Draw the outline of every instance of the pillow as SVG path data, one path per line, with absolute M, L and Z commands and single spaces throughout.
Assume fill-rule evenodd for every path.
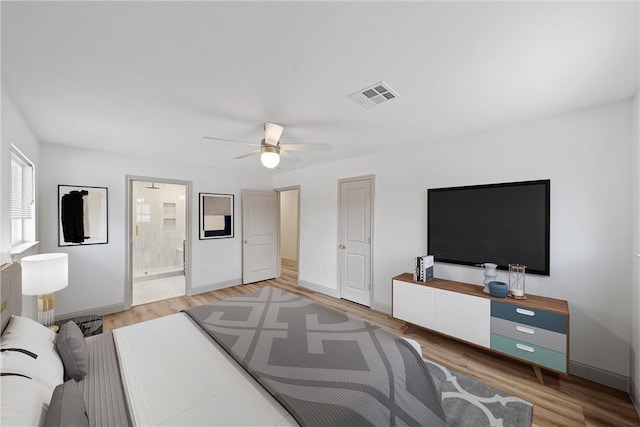
M 55 389 L 51 398 L 44 425 L 45 427 L 64 426 L 90 426 L 82 393 L 77 383 L 73 379 L 59 385 Z
M 89 357 L 88 348 L 82 332 L 75 322 L 69 321 L 61 325 L 56 343 L 56 348 L 64 366 L 64 370 L 67 377 L 76 380 L 80 380 L 85 377 L 88 371 Z
M 63 364 L 55 349 L 56 334 L 40 324 L 29 319 L 13 315 L 0 341 L 0 369 L 3 374 L 20 374 L 41 382 L 52 392 L 55 387 L 63 382 Z
M 20 376 L 12 376 L 0 376 L 0 394 L 2 398 L 0 401 L 0 425 L 5 426 L 37 426 L 42 425 L 46 415 L 46 409 L 51 397 L 51 391 L 37 381 Z
M 24 317 L 12 315 L 6 329 L 2 335 L 3 340 L 12 334 L 16 334 L 20 336 L 29 336 L 34 339 L 40 341 L 40 340 L 47 341 L 54 343 L 57 336 L 55 332 L 34 320 Z

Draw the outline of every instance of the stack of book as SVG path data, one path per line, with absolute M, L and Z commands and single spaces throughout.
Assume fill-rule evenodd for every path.
M 433 255 L 427 255 L 423 256 L 415 257 L 414 261 L 413 280 L 425 282 L 433 279 L 433 271 L 434 259 Z

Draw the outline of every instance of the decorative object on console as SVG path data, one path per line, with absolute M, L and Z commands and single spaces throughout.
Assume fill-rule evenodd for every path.
M 24 257 L 21 261 L 22 271 L 23 295 L 38 295 L 38 322 L 46 326 L 52 325 L 54 318 L 54 292 L 62 289 L 68 286 L 68 254 L 64 253 L 50 253 Z
M 498 264 L 493 263 L 485 263 L 480 265 L 485 268 L 484 273 L 484 287 L 483 292 L 488 294 L 490 293 L 489 282 L 496 281 L 497 275 L 496 269 Z
M 526 299 L 525 290 L 525 272 L 526 266 L 518 264 L 509 264 L 509 296 L 516 299 Z
M 425 282 L 433 279 L 433 273 L 434 257 L 431 255 L 427 255 L 423 256 L 420 256 L 413 259 L 413 266 L 414 272 L 413 274 L 414 280 Z
M 490 295 L 499 298 L 503 298 L 507 296 L 508 290 L 508 286 L 506 283 L 498 281 L 490 281 L 488 287 L 489 287 Z

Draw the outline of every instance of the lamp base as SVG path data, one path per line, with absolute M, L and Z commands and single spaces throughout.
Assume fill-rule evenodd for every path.
M 37 308 L 38 322 L 45 326 L 49 326 L 53 324 L 54 320 L 54 295 L 55 294 L 51 293 L 46 294 L 38 295 L 37 304 Z

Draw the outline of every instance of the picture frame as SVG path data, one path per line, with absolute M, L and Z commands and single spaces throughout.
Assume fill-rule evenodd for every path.
M 199 193 L 199 240 L 230 238 L 234 237 L 234 194 L 208 193 Z
M 58 185 L 58 247 L 108 244 L 108 187 L 103 187 L 68 185 Z

